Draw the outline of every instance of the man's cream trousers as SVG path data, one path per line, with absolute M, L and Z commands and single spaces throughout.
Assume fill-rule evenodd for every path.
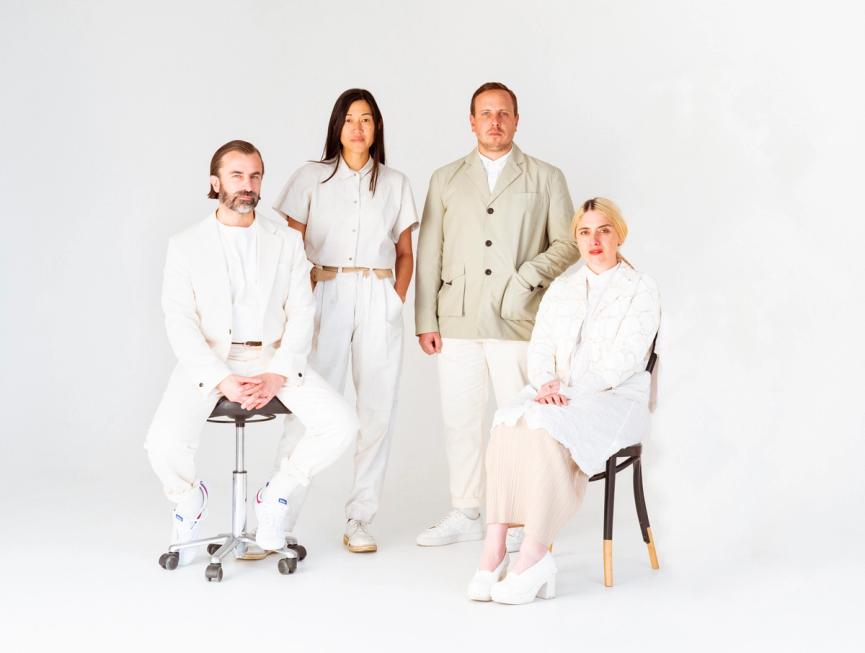
M 287 495 L 299 486 L 307 486 L 313 476 L 336 460 L 352 441 L 357 429 L 357 419 L 348 402 L 314 371 L 308 367 L 300 383 L 290 378 L 276 396 L 306 427 L 305 433 L 290 456 L 277 461 L 278 468 L 271 482 Z M 179 503 L 191 489 L 197 477 L 194 462 L 204 424 L 220 395 L 216 389 L 207 397 L 201 395 L 183 368 L 178 365 L 173 372 L 147 435 L 145 445 L 152 467 L 163 484 L 165 494 L 171 502 Z M 232 372 L 245 377 L 264 372 L 275 350 L 270 347 L 251 347 L 232 345 L 227 363 Z
M 483 424 L 488 402 L 488 380 L 492 379 L 492 386 L 497 406 L 502 406 L 518 394 L 527 384 L 526 359 L 528 341 L 489 339 L 464 339 L 444 338 L 441 353 L 437 356 L 447 458 L 449 464 L 452 505 L 456 508 L 480 508 L 483 501 L 484 434 Z

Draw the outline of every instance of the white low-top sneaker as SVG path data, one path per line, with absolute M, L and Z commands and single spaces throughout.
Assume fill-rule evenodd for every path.
M 507 529 L 506 546 L 506 551 L 509 553 L 515 553 L 519 551 L 524 538 L 524 527 L 513 527 Z
M 358 553 L 377 552 L 377 545 L 373 537 L 368 531 L 368 523 L 353 519 L 349 519 L 346 525 L 346 529 L 343 538 L 343 544 L 347 547 L 350 552 Z
M 511 572 L 502 580 L 494 584 L 490 591 L 492 601 L 505 604 L 523 604 L 532 602 L 536 596 L 545 599 L 551 599 L 555 597 L 557 568 L 551 554 L 547 552 L 542 559 L 519 574 Z
M 490 593 L 492 585 L 501 580 L 505 575 L 509 562 L 509 554 L 506 552 L 502 560 L 494 570 L 490 571 L 485 571 L 478 569 L 475 573 L 469 584 L 467 592 L 468 598 L 475 601 L 491 601 L 491 595 Z
M 266 551 L 274 551 L 282 549 L 286 542 L 285 524 L 289 509 L 287 497 L 269 496 L 265 497 L 267 485 L 256 494 L 255 511 L 257 520 L 256 543 L 260 548 Z
M 460 542 L 481 540 L 484 536 L 484 525 L 480 517 L 471 519 L 458 509 L 453 509 L 441 520 L 418 535 L 415 542 L 420 546 L 440 546 Z
M 200 526 L 206 516 L 206 508 L 208 496 L 208 490 L 201 480 L 194 482 L 193 490 L 185 500 L 175 506 L 172 515 L 172 527 L 171 544 L 179 544 L 192 541 L 197 538 Z M 188 565 L 195 557 L 198 551 L 196 547 L 179 550 L 178 565 Z

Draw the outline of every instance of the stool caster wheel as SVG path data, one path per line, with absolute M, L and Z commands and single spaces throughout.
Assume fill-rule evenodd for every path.
M 223 577 L 222 564 L 212 563 L 207 566 L 205 573 L 206 578 L 208 582 L 214 581 L 215 582 L 221 582 Z
M 292 558 L 281 558 L 278 563 L 278 570 L 280 574 L 285 575 L 291 574 L 295 572 L 297 567 L 297 560 Z
M 212 543 L 208 545 L 207 546 L 207 550 L 208 554 L 213 555 L 221 546 L 220 544 L 216 543 Z
M 298 556 L 298 560 L 301 561 L 305 559 L 307 555 L 307 551 L 303 545 L 297 544 L 292 544 L 287 546 L 287 548 L 292 550 L 296 552 Z
M 179 561 L 179 552 L 170 552 L 163 554 L 159 557 L 159 565 L 164 569 L 169 570 L 173 570 L 177 568 Z

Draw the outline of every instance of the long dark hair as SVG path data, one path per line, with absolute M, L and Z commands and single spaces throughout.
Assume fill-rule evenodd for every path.
M 372 110 L 374 127 L 374 139 L 370 149 L 370 156 L 373 161 L 369 189 L 374 195 L 380 165 L 385 165 L 385 148 L 383 119 L 377 103 L 371 93 L 364 89 L 353 88 L 345 91 L 337 99 L 333 107 L 329 122 L 325 144 L 320 162 L 325 163 L 333 163 L 333 170 L 329 177 L 321 183 L 326 183 L 337 173 L 342 147 L 340 140 L 341 134 L 349 108 L 353 102 L 361 100 L 367 102 Z

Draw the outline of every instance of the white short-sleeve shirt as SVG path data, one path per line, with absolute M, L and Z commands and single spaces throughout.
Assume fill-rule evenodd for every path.
M 340 158 L 336 174 L 323 184 L 333 171 L 333 163 L 308 163 L 296 171 L 287 182 L 274 204 L 274 211 L 306 225 L 305 244 L 308 259 L 315 265 L 342 267 L 393 268 L 396 258 L 395 245 L 401 233 L 408 228 L 417 229 L 418 218 L 409 182 L 404 174 L 380 164 L 375 194 L 369 190 L 372 159 L 359 171 L 355 172 Z

